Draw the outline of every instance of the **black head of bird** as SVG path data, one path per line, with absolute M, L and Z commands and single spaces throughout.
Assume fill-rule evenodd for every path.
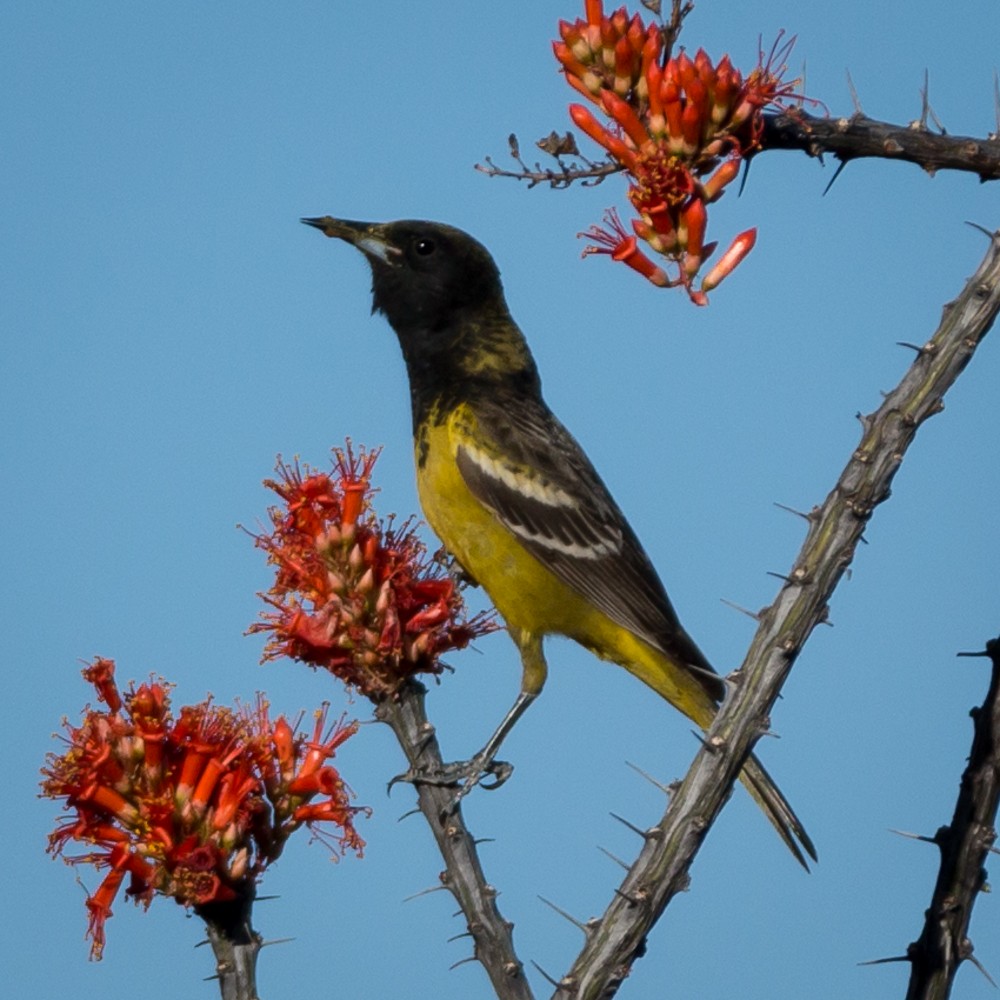
M 375 224 L 324 217 L 300 220 L 359 249 L 369 261 L 372 273 L 373 312 L 382 312 L 398 336 L 409 373 L 415 421 L 420 417 L 431 396 L 470 377 L 483 383 L 514 385 L 534 394 L 541 390 L 537 370 L 524 336 L 511 318 L 503 293 L 499 270 L 485 246 L 461 230 L 441 223 L 411 220 Z
M 417 220 L 406 220 L 389 223 L 365 223 L 326 217 L 301 219 L 331 237 L 343 239 L 363 252 L 371 264 L 373 280 L 373 311 L 382 312 L 397 332 L 418 329 L 425 334 L 453 325 L 457 317 L 470 310 L 481 312 L 491 308 L 506 311 L 499 271 L 489 252 L 477 241 L 459 229 L 439 223 Z

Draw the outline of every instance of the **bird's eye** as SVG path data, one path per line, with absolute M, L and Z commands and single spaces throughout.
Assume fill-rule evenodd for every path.
M 435 242 L 431 238 L 422 237 L 415 240 L 414 247 L 416 253 L 422 256 L 427 256 L 433 253 L 436 248 Z

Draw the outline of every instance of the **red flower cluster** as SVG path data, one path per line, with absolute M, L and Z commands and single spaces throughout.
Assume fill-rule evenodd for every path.
M 781 80 L 794 39 L 774 48 L 745 79 L 725 55 L 715 66 L 700 48 L 693 60 L 683 50 L 675 59 L 664 50 L 662 29 L 655 24 L 646 25 L 637 13 L 630 18 L 623 7 L 605 16 L 600 0 L 585 0 L 586 20 L 559 23 L 561 40 L 552 45 L 569 83 L 611 120 L 602 125 L 588 108 L 579 104 L 569 106 L 573 122 L 626 170 L 632 180 L 627 195 L 638 215 L 629 234 L 613 210 L 606 214 L 607 230 L 595 226 L 583 234 L 596 242 L 583 253 L 606 253 L 632 267 L 660 287 L 683 286 L 696 304 L 707 304 L 706 293 L 717 286 L 752 249 L 756 236 L 754 228 L 739 235 L 695 290 L 693 281 L 718 244 L 705 242 L 708 203 L 715 202 L 738 175 L 742 160 L 760 145 L 762 109 L 794 97 L 795 82 Z M 637 238 L 679 268 L 673 279 L 639 248 Z
M 126 895 L 148 907 L 155 894 L 173 897 L 180 904 L 195 907 L 248 897 L 270 863 L 279 856 L 288 837 L 304 824 L 334 823 L 338 850 L 362 852 L 364 844 L 352 825 L 358 809 L 349 805 L 349 793 L 337 770 L 326 762 L 358 726 L 339 722 L 327 731 L 326 708 L 318 712 L 311 741 L 300 734 L 282 717 L 271 723 L 267 704 L 259 695 L 254 706 L 231 709 L 213 705 L 210 699 L 172 715 L 168 684 L 150 681 L 121 695 L 114 679 L 114 662 L 98 658 L 83 672 L 108 710 L 87 709 L 79 727 L 65 723 L 67 748 L 62 754 L 49 753 L 43 772 L 42 796 L 63 800 L 72 814 L 49 836 L 49 852 L 60 856 L 72 841 L 88 845 L 88 853 L 66 858 L 69 864 L 87 863 L 108 871 L 98 889 L 87 898 L 92 958 L 100 959 L 112 903 L 128 875 Z
M 379 522 L 370 508 L 370 475 L 379 451 L 354 454 L 349 444 L 346 451 L 336 450 L 336 477 L 279 463 L 280 482 L 265 482 L 284 502 L 269 511 L 274 531 L 254 537 L 277 570 L 274 587 L 263 597 L 273 610 L 264 612 L 249 631 L 271 633 L 263 659 L 287 656 L 326 669 L 373 700 L 392 694 L 406 678 L 420 672 L 441 673 L 440 654 L 466 646 L 473 639 L 498 628 L 492 615 L 479 614 L 466 621 L 461 593 L 439 559 L 429 559 L 409 520 L 398 528 Z

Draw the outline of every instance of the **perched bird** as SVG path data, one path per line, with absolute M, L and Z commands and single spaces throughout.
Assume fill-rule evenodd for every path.
M 418 492 L 427 521 L 466 573 L 486 590 L 520 652 L 524 671 L 519 697 L 483 750 L 470 762 L 466 776 L 474 785 L 483 773 L 500 774 L 493 763 L 501 742 L 544 685 L 547 672 L 542 643 L 546 634 L 565 634 L 603 658 L 623 666 L 704 729 L 708 728 L 725 693 L 724 683 L 682 627 L 655 570 L 628 523 L 580 446 L 544 403 L 539 375 L 524 337 L 508 312 L 497 266 L 484 246 L 457 228 L 422 220 L 374 224 L 320 217 L 301 221 L 358 248 L 369 259 L 373 277 L 373 311 L 383 313 L 399 338 L 410 382 Z M 815 859 L 815 848 L 794 812 L 756 757 L 748 758 L 740 778 L 798 860 L 804 865 L 803 850 Z

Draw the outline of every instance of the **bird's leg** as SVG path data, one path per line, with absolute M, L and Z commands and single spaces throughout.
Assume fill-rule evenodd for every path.
M 542 637 L 509 625 L 508 631 L 521 653 L 523 670 L 521 689 L 514 703 L 483 748 L 471 759 L 446 765 L 440 772 L 423 775 L 413 775 L 392 779 L 439 785 L 461 784 L 453 804 L 455 805 L 488 775 L 494 780 L 481 786 L 489 791 L 498 788 L 510 777 L 514 767 L 507 762 L 495 760 L 501 745 L 516 723 L 542 690 L 547 676 L 547 667 L 542 648 Z

